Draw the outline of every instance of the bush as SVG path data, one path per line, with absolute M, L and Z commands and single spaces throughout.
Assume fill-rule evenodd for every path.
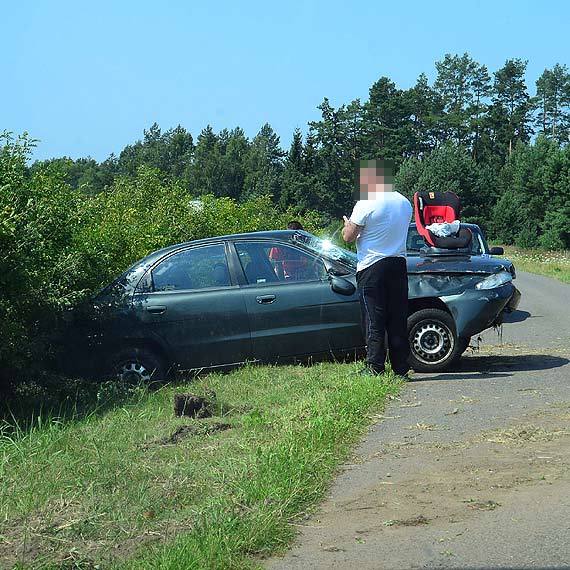
M 284 228 L 291 218 L 300 219 L 307 229 L 314 231 L 322 218 L 316 213 L 302 214 L 276 209 L 269 196 L 260 196 L 241 203 L 226 197 L 202 196 L 198 198 L 189 195 L 181 183 L 151 167 L 141 166 L 135 176 L 118 178 L 102 192 L 91 196 L 70 188 L 67 182 L 68 174 L 64 161 L 50 161 L 30 169 L 25 166 L 35 143 L 25 135 L 16 139 L 5 132 L 0 137 L 0 326 L 0 387 L 40 379 L 54 356 L 54 340 L 62 312 L 89 296 L 148 253 L 175 243 L 233 233 Z

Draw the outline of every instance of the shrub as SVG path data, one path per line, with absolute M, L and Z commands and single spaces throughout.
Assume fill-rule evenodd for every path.
M 24 135 L 16 139 L 6 132 L 0 136 L 0 338 L 0 386 L 15 385 L 24 380 L 38 380 L 54 355 L 54 340 L 62 312 L 89 296 L 148 253 L 175 243 L 233 233 L 284 228 L 291 218 L 300 219 L 307 229 L 314 231 L 322 218 L 316 213 L 302 214 L 276 209 L 269 196 L 259 196 L 240 203 L 228 197 L 203 196 L 196 198 L 188 194 L 181 182 L 147 166 L 140 167 L 135 176 L 119 178 L 102 192 L 91 196 L 70 188 L 67 182 L 68 173 L 63 161 L 50 161 L 30 169 L 25 166 L 35 142 Z

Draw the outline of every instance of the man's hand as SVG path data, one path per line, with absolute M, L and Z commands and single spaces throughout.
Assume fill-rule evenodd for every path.
M 362 229 L 362 227 L 352 222 L 345 216 L 343 216 L 344 226 L 342 230 L 342 234 L 344 241 L 350 243 L 355 241 Z

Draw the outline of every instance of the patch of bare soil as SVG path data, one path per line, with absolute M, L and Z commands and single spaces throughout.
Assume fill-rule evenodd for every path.
M 409 519 L 399 520 L 393 520 L 385 521 L 384 526 L 416 526 L 425 525 L 431 522 L 426 517 L 422 515 L 418 515 Z
M 558 406 L 532 413 L 532 422 L 511 426 L 505 429 L 485 431 L 465 440 L 446 443 L 393 442 L 385 447 L 375 458 L 386 475 L 377 487 L 369 489 L 365 498 L 368 513 L 375 513 L 369 518 L 375 521 L 371 528 L 375 531 L 410 525 L 394 523 L 398 521 L 420 520 L 432 526 L 453 521 L 465 520 L 499 508 L 521 487 L 536 487 L 570 481 L 570 457 L 568 451 L 570 439 L 570 416 Z M 341 506 L 345 512 L 351 513 L 351 500 Z M 353 499 L 355 505 L 362 505 L 362 496 Z M 384 523 L 393 520 L 393 525 Z M 418 476 L 418 464 L 421 468 Z
M 178 443 L 187 437 L 194 435 L 198 435 L 202 436 L 230 429 L 231 425 L 226 423 L 218 422 L 213 422 L 215 423 L 203 424 L 183 425 L 178 428 L 169 436 L 160 439 L 154 442 L 157 445 L 173 445 Z

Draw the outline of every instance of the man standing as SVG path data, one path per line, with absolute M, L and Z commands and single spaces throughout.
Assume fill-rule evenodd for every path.
M 388 164 L 378 161 L 361 161 L 359 173 L 359 199 L 349 219 L 344 216 L 343 239 L 348 243 L 356 240 L 357 254 L 357 280 L 364 333 L 367 346 L 367 365 L 361 374 L 382 374 L 385 368 L 386 352 L 385 337 L 387 332 L 389 353 L 392 369 L 396 374 L 404 376 L 408 370 L 409 343 L 407 337 L 408 293 L 406 261 L 406 238 L 412 214 L 412 207 L 409 201 L 393 189 L 393 168 Z

